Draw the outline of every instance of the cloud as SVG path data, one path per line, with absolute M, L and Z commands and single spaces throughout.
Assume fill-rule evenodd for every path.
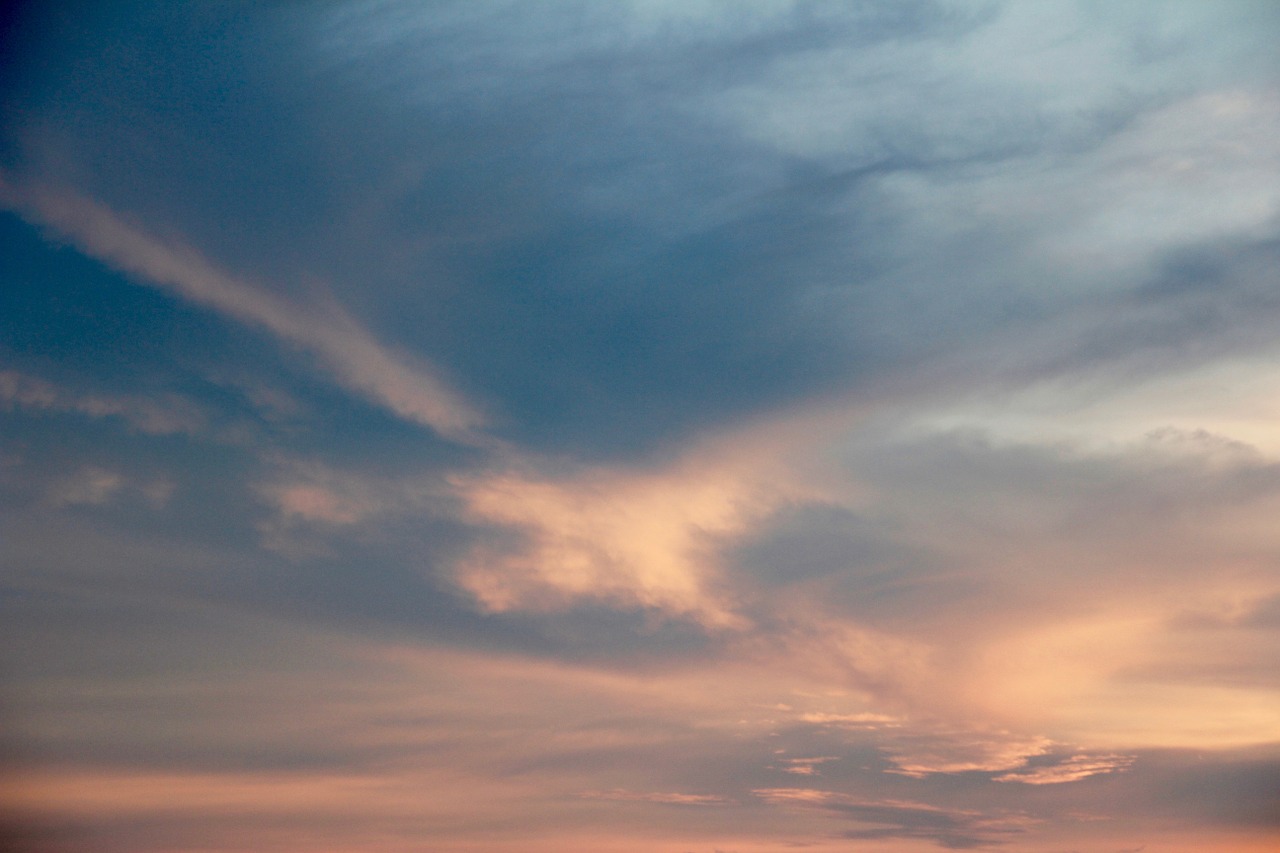
M 411 419 L 465 432 L 482 424 L 513 442 L 585 457 L 633 457 L 747 415 L 866 385 L 923 357 L 932 376 L 952 363 L 942 352 L 984 350 L 958 383 L 990 382 L 992 345 L 1023 329 L 1016 365 L 1095 359 L 1195 311 L 1125 324 L 1139 306 L 1114 304 L 1172 239 L 1123 240 L 1107 275 L 1085 271 L 1118 208 L 1115 186 L 1123 185 L 1131 218 L 1205 225 L 1197 240 L 1256 233 L 1266 205 L 1275 99 L 1234 78 L 1267 52 L 1258 32 L 1238 32 L 1240 13 L 1172 13 L 1142 5 L 1125 14 L 958 3 L 873 4 L 824 10 L 802 2 L 735 15 L 632 6 L 604 15 L 571 4 L 532 12 L 503 6 L 425 13 L 393 3 L 359 4 L 310 13 L 293 9 L 188 27 L 161 7 L 143 17 L 105 13 L 101 40 L 134 45 L 130 55 L 53 67 L 42 84 L 81 93 L 62 113 L 38 102 L 10 129 L 32 187 L 60 186 L 61 174 L 83 175 L 82 197 L 184 233 L 182 244 L 222 258 L 254 300 L 222 300 L 223 309 L 316 352 L 342 383 Z M 1156 162 L 1197 161 L 1176 199 L 1153 198 L 1171 186 Z M 309 279 L 327 283 L 335 300 L 279 296 Z M 1260 201 L 1223 211 L 1224 187 L 1245 189 Z M 207 78 L 182 74 L 192 50 L 209 57 Z M 1228 52 L 1191 37 L 1207 31 L 1237 38 Z M 766 122 L 817 147 L 778 144 Z M 128 178 L 139 162 L 162 177 L 149 183 Z M 254 96 L 230 104 L 222 92 L 245 84 Z M 218 155 L 218 182 L 203 177 L 209 154 Z M 1243 99 L 1247 108 L 1217 116 L 1216 108 Z M 155 105 L 184 105 L 178 122 Z M 1109 350 L 1088 335 L 1102 323 Z
M 76 393 L 34 376 L 16 370 L 2 370 L 0 374 L 0 400 L 6 408 L 13 407 L 34 411 L 69 412 L 92 418 L 120 418 L 132 428 L 147 434 L 162 435 L 199 432 L 206 424 L 206 414 L 194 401 L 175 395 L 154 399 L 129 395 L 105 395 Z
M 64 506 L 81 504 L 98 505 L 108 502 L 124 485 L 124 479 L 117 473 L 97 468 L 86 468 L 74 478 L 58 484 L 49 495 L 50 501 L 56 506 Z
M 995 777 L 995 781 L 1004 782 L 1017 782 L 1034 785 L 1057 784 L 1076 781 L 1101 774 L 1123 771 L 1133 764 L 1134 757 L 1122 755 L 1073 755 L 1056 763 L 1050 764 L 1036 764 Z
M 738 552 L 755 538 L 755 529 L 792 507 L 822 504 L 834 484 L 813 466 L 805 442 L 863 416 L 862 408 L 816 406 L 747 421 L 736 429 L 710 433 L 684 447 L 679 454 L 645 463 L 605 465 L 578 464 L 529 452 L 505 452 L 490 466 L 447 478 L 465 519 L 484 533 L 454 567 L 455 582 L 488 612 L 562 613 L 580 606 L 604 605 L 621 611 L 640 610 L 662 619 L 689 620 L 715 632 L 750 632 L 753 612 L 771 621 L 789 605 L 779 600 L 778 613 L 742 574 Z
M 510 531 L 514 538 L 482 540 L 455 568 L 456 582 L 490 612 L 528 609 L 547 613 L 570 608 L 578 603 L 603 602 L 622 609 L 640 608 L 668 618 L 690 619 L 711 630 L 745 630 L 750 624 L 733 595 L 732 579 L 724 575 L 720 551 L 781 504 L 820 494 L 822 486 L 806 484 L 789 469 L 785 455 L 795 436 L 809 431 L 811 415 L 803 413 L 778 420 L 767 419 L 709 439 L 659 466 L 577 466 L 563 472 L 531 455 L 509 459 L 508 467 L 450 478 L 470 522 Z
M 738 483 L 708 478 L 695 472 L 686 477 L 634 476 L 590 473 L 564 482 L 527 479 L 517 474 L 455 480 L 471 518 L 478 522 L 514 526 L 524 540 L 508 546 L 481 544 L 456 569 L 457 583 L 488 610 L 498 612 L 519 608 L 560 609 L 580 600 L 603 600 L 622 607 L 641 607 L 678 618 L 690 617 L 710 628 L 743 627 L 743 618 L 715 591 L 716 570 L 704 538 L 742 528 L 750 514 L 749 498 Z
M 1254 627 L 1271 628 L 1269 629 L 1280 628 L 1280 593 L 1269 597 L 1257 603 L 1243 619 L 1244 624 Z
M 473 440 L 473 430 L 484 421 L 477 410 L 452 390 L 428 367 L 403 353 L 391 352 L 335 302 L 321 299 L 311 304 L 295 304 L 221 271 L 194 250 L 148 234 L 100 204 L 69 191 L 61 191 L 42 186 L 17 185 L 6 179 L 0 186 L 6 203 L 72 239 L 87 253 L 112 266 L 246 323 L 263 327 L 284 340 L 313 352 L 342 385 L 383 405 L 404 418 L 432 428 L 449 438 Z
M 281 521 L 313 524 L 318 527 L 347 527 L 386 513 L 417 514 L 432 497 L 445 491 L 432 481 L 419 476 L 381 477 L 360 469 L 344 470 L 317 460 L 280 457 L 272 460 L 271 476 L 257 485 L 258 494 L 278 513 Z
M 827 726 L 836 726 L 841 728 L 862 729 L 875 729 L 887 726 L 901 725 L 902 721 L 898 718 L 888 715 L 868 712 L 858 713 L 832 713 L 813 712 L 801 714 L 800 719 L 804 722 Z
M 715 795 L 672 792 L 637 792 L 618 789 L 606 791 L 595 791 L 585 792 L 580 795 L 586 799 L 643 802 L 649 802 L 673 805 L 710 806 L 725 805 L 728 801 L 724 797 Z
M 838 756 L 820 756 L 816 757 L 783 759 L 779 769 L 783 772 L 797 775 L 810 776 L 822 775 L 818 766 L 828 762 L 840 760 Z
M 1022 766 L 1028 759 L 1043 754 L 1053 743 L 1044 736 L 1028 736 L 1002 731 L 983 731 L 979 729 L 949 729 L 944 727 L 934 731 L 926 724 L 913 727 L 891 739 L 887 750 L 899 773 L 919 777 L 935 773 L 994 772 Z
M 897 556 L 887 531 L 875 519 L 862 515 L 839 503 L 810 502 L 784 506 L 752 527 L 727 557 L 735 567 L 771 586 L 785 586 L 842 573 L 849 574 L 857 572 L 871 574 L 881 570 Z
M 420 524 L 432 517 L 446 513 L 451 502 L 449 491 L 434 472 L 403 472 L 388 474 L 355 467 L 341 468 L 318 459 L 296 458 L 280 455 L 268 460 L 267 469 L 252 488 L 259 500 L 270 508 L 272 514 L 256 523 L 264 545 L 270 549 L 296 559 L 333 554 L 329 546 L 346 535 L 372 536 L 396 520 L 409 519 Z
M 162 478 L 139 481 L 115 471 L 89 464 L 68 475 L 54 478 L 45 485 L 44 502 L 54 509 L 78 506 L 103 506 L 114 503 L 126 495 L 141 499 L 153 509 L 161 508 L 168 502 L 176 487 L 172 481 Z
M 281 512 L 287 517 L 295 517 L 335 525 L 346 525 L 358 521 L 362 515 L 362 509 L 353 503 L 320 486 L 299 484 L 275 487 L 269 490 L 269 494 L 278 504 Z
M 1193 752 L 1166 752 L 1144 757 L 1142 765 L 1149 765 L 1152 807 L 1171 815 L 1205 818 L 1218 825 L 1238 828 L 1265 827 L 1273 831 L 1280 827 L 1276 781 L 1280 779 L 1280 764 L 1275 742 L 1243 750 L 1235 750 L 1209 756 L 1197 755 Z
M 947 809 L 927 804 L 908 801 L 868 799 L 835 792 L 804 788 L 755 789 L 754 794 L 772 804 L 787 807 L 812 808 L 873 826 L 841 832 L 841 837 L 860 840 L 925 839 L 947 849 L 972 849 L 1002 843 L 1012 836 L 1024 835 L 1038 821 L 1018 814 L 988 815 L 973 810 Z

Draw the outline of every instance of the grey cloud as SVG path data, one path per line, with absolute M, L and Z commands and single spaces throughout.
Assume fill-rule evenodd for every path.
M 831 792 L 809 789 L 764 789 L 753 792 L 767 800 L 779 804 L 806 805 L 847 817 L 861 823 L 874 824 L 868 828 L 843 830 L 840 837 L 859 840 L 924 839 L 948 849 L 972 849 L 1007 843 L 1009 836 L 1023 835 L 1032 822 L 1020 815 L 985 815 L 976 811 L 941 808 L 921 803 L 866 799 Z
M 1068 350 L 1039 363 L 1042 373 L 1098 371 L 1105 381 L 1108 371 L 1117 382 L 1206 362 L 1265 346 L 1280 305 L 1274 290 L 1273 270 L 1280 259 L 1280 242 L 1272 233 L 1262 239 L 1213 243 L 1174 249 L 1157 259 L 1157 269 L 1134 293 L 1115 300 L 1107 309 L 1113 314 L 1084 331 Z
M 1253 627 L 1268 628 L 1280 628 L 1280 595 L 1273 595 L 1257 603 L 1242 620 L 1243 624 Z
M 1280 825 L 1280 756 L 1274 744 L 1262 744 L 1247 750 L 1224 750 L 1209 753 L 1180 750 L 1155 751 L 1142 755 L 1134 767 L 1133 791 L 1140 808 L 1186 822 L 1207 821 L 1220 826 L 1242 829 L 1257 828 L 1273 829 Z
M 957 850 L 1018 843 L 1021 837 L 1032 838 L 1050 824 L 1068 825 L 1073 821 L 1106 818 L 1132 837 L 1141 837 L 1143 826 L 1154 827 L 1170 821 L 1188 827 L 1206 824 L 1242 831 L 1276 827 L 1275 763 L 1272 748 L 1263 746 L 1246 750 L 1190 751 L 1186 750 L 1140 751 L 1120 759 L 1121 772 L 1102 772 L 1058 784 L 1010 786 L 1007 782 L 992 781 L 994 774 L 949 774 L 917 780 L 847 776 L 820 780 L 840 787 L 759 787 L 754 793 L 775 806 L 814 809 L 874 825 L 842 831 L 844 837 L 863 839 L 917 838 Z M 1068 767 L 1086 762 L 1087 758 L 1058 753 L 1033 759 L 1028 768 Z M 834 771 L 849 763 L 839 760 L 827 766 Z M 1096 756 L 1102 763 L 1117 756 Z M 839 746 L 827 742 L 825 748 L 840 750 Z
M 990 532 L 1002 531 L 1014 536 L 1084 532 L 1100 538 L 1120 535 L 1142 521 L 1144 525 L 1196 521 L 1198 513 L 1244 506 L 1273 494 L 1280 486 L 1280 468 L 1246 445 L 1204 433 L 1168 429 L 1111 448 L 1091 449 L 1065 441 L 1043 444 L 1004 439 L 976 430 L 944 431 L 919 440 L 867 445 L 851 453 L 852 468 L 882 485 L 895 517 L 915 509 L 959 520 L 968 517 Z M 981 505 L 955 500 L 956 494 L 983 494 Z
M 734 546 L 727 558 L 736 567 L 762 579 L 765 583 L 783 585 L 840 572 L 872 570 L 886 555 L 885 539 L 889 535 L 872 521 L 838 505 L 809 504 L 785 507 L 752 533 L 747 540 Z

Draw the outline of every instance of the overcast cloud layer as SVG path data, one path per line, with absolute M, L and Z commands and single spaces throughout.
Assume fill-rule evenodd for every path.
M 1280 64 L 1280 7 L 1271 2 L 392 2 L 197 2 L 9 3 L 0 21 L 0 848 L 47 853 L 408 853 L 782 853 L 914 853 L 939 849 L 1262 853 L 1280 846 Z

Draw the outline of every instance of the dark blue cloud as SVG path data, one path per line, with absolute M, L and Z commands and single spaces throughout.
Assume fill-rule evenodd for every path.
M 931 233 L 883 185 L 896 177 L 961 179 L 1039 153 L 1085 152 L 1120 134 L 1160 99 L 1138 85 L 1073 118 L 1020 92 L 989 95 L 1001 108 L 974 128 L 943 109 L 935 116 L 915 109 L 936 79 L 901 56 L 979 35 L 999 17 L 991 6 L 967 10 L 935 4 L 802 5 L 760 19 L 652 28 L 575 3 L 509 8 L 442 5 L 429 16 L 410 6 L 75 5 L 31 11 L 26 30 L 43 48 L 21 54 L 6 73 L 2 160 L 9 176 L 72 186 L 164 236 L 191 243 L 231 273 L 300 300 L 330 289 L 383 339 L 428 358 L 495 414 L 494 432 L 524 446 L 592 459 L 642 454 L 695 432 L 863 382 L 1024 322 L 1029 337 L 1087 299 L 1071 295 L 990 298 L 970 264 L 1017 253 L 1011 234 L 930 243 Z M 199 506 L 218 507 L 227 534 L 246 544 L 265 510 L 245 485 L 270 473 L 272 456 L 323 457 L 338 468 L 388 474 L 466 469 L 480 461 L 325 383 L 305 356 L 215 314 L 145 288 L 8 216 L 2 352 L 16 368 L 85 393 L 175 393 L 190 399 L 208 419 L 208 466 L 161 453 L 152 467 L 183 475 L 165 522 L 195 532 Z M 1274 259 L 1274 240 L 1179 249 L 1135 293 L 1100 297 L 1088 309 L 1109 318 L 1024 369 L 1056 373 L 1153 349 L 1160 364 L 1185 341 L 1255 340 L 1277 308 L 1258 271 Z M 801 508 L 742 546 L 733 559 L 768 584 L 835 574 L 843 597 L 881 615 L 956 593 L 918 580 L 937 571 L 927 554 L 898 552 L 885 519 L 829 517 Z M 836 152 L 797 151 L 744 131 L 714 105 L 746 87 L 822 104 L 821 57 L 887 50 L 883 73 L 850 76 L 868 92 L 902 91 Z M 418 614 L 437 610 L 391 592 L 415 573 L 394 567 L 413 539 L 406 532 L 363 590 L 334 562 L 324 605 Z M 942 453 L 927 472 L 889 472 L 897 484 L 934 476 L 945 494 L 958 483 L 994 487 L 984 475 L 1061 488 L 1063 469 L 1030 456 L 1014 468 Z M 104 439 L 93 453 L 65 455 L 51 473 L 130 457 L 142 477 L 146 455 L 124 421 L 92 426 Z M 54 458 L 83 416 L 27 412 L 21 425 L 34 467 Z M 441 504 L 431 522 L 442 556 L 470 536 Z M 303 414 L 280 419 L 260 402 L 266 390 L 288 396 Z M 904 264 L 920 260 L 919 279 L 903 277 Z M 256 450 L 233 450 L 237 430 Z

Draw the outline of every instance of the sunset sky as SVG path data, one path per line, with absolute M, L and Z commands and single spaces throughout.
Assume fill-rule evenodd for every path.
M 1280 834 L 1280 2 L 973 2 L 206 0 L 5 3 L 0 40 L 0 850 L 24 853 L 915 853 L 952 849 L 1045 853 L 1274 853 Z

